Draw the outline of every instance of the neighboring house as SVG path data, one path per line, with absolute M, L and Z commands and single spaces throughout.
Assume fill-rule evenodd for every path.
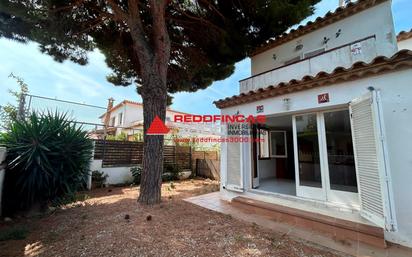
M 112 107 L 112 103 L 109 102 L 109 111 L 99 117 L 103 124 L 108 123 L 108 134 L 117 135 L 124 133 L 127 135 L 128 139 L 133 139 L 134 136 L 138 135 L 142 135 L 143 127 L 143 104 L 133 101 L 125 100 Z M 176 111 L 168 108 L 166 112 L 166 120 L 165 125 L 176 132 L 178 136 L 183 137 L 209 136 L 216 137 L 220 136 L 220 126 L 212 123 L 201 123 L 203 124 L 196 123 L 194 124 L 178 122 L 174 122 L 174 116 L 177 115 L 193 115 L 192 114 Z
M 405 49 L 412 50 L 412 29 L 408 32 L 403 31 L 399 33 L 397 37 L 398 45 L 399 50 Z
M 239 113 L 245 115 L 266 115 L 267 121 L 264 126 L 252 126 L 252 135 L 257 135 L 265 142 L 257 143 L 223 143 L 221 149 L 221 197 L 226 200 L 247 198 L 250 203 L 261 201 L 309 212 L 318 219 L 321 213 L 333 218 L 323 220 L 329 224 L 336 219 L 349 220 L 358 227 L 358 223 L 381 232 L 381 240 L 412 247 L 412 133 L 412 52 L 398 49 L 391 8 L 391 1 L 379 0 L 362 0 L 339 8 L 334 12 L 282 35 L 260 47 L 250 54 L 252 76 L 240 81 L 240 94 L 214 102 L 224 116 Z M 230 136 L 230 131 L 224 131 L 223 135 Z M 359 236 L 360 241 L 369 239 Z M 354 228 L 353 233 L 360 231 Z

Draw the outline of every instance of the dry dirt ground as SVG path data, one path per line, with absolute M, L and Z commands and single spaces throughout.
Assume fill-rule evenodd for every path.
M 91 197 L 86 200 L 68 205 L 52 213 L 36 218 L 15 220 L 6 224 L 3 221 L 0 225 L 0 230 L 12 226 L 25 226 L 30 230 L 25 240 L 17 240 L 0 241 L 0 256 L 85 256 L 89 257 L 96 256 L 236 256 L 321 257 L 339 256 L 325 249 L 300 241 L 293 240 L 287 236 L 276 233 L 253 224 L 243 222 L 226 215 L 207 210 L 183 201 L 184 198 L 218 190 L 218 183 L 208 180 L 196 179 L 182 182 L 166 183 L 162 187 L 163 199 L 162 204 L 152 207 L 146 207 L 138 206 L 136 202 L 138 191 L 136 187 L 115 187 L 94 190 L 86 193 Z

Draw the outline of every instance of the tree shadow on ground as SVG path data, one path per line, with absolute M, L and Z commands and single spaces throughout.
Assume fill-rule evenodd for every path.
M 135 256 L 248 256 L 253 255 L 258 256 L 279 255 L 286 251 L 288 256 L 336 256 L 330 253 L 318 250 L 304 244 L 296 242 L 273 232 L 234 219 L 229 216 L 210 211 L 183 201 L 184 198 L 203 193 L 209 189 L 216 188 L 215 183 L 201 180 L 179 182 L 169 183 L 165 183 L 162 188 L 163 196 L 161 204 L 153 206 L 142 206 L 137 204 L 138 191 L 136 187 L 130 188 L 107 188 L 90 191 L 90 199 L 67 205 L 51 214 L 40 218 L 18 220 L 16 223 L 30 224 L 30 234 L 25 240 L 13 240 L 0 242 L 0 252 L 2 256 Z

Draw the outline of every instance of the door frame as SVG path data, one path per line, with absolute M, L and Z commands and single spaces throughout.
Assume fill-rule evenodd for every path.
M 349 192 L 331 189 L 329 173 L 329 166 L 327 148 L 326 130 L 325 127 L 324 113 L 347 110 L 349 114 L 349 106 L 343 107 L 319 110 L 320 111 L 304 112 L 298 113 L 292 116 L 293 139 L 295 166 L 295 170 L 296 192 L 297 196 L 317 200 L 328 202 L 349 207 L 350 208 L 359 208 L 360 204 L 359 199 L 359 185 L 358 188 L 358 193 Z M 316 115 L 319 151 L 320 166 L 321 174 L 321 182 L 322 188 L 318 188 L 300 185 L 299 168 L 299 160 L 297 144 L 296 116 L 309 115 L 314 114 Z M 356 176 L 358 182 L 358 173 L 356 169 Z M 351 132 L 352 134 L 352 127 Z
M 339 108 L 331 110 L 325 110 L 320 112 L 321 116 L 320 124 L 322 132 L 320 137 L 323 137 L 322 141 L 323 145 L 320 147 L 324 149 L 323 162 L 324 160 L 323 168 L 324 166 L 324 176 L 326 184 L 326 193 L 327 201 L 330 202 L 347 205 L 347 206 L 359 208 L 360 205 L 359 196 L 358 173 L 355 166 L 356 177 L 357 181 L 357 186 L 358 192 L 356 193 L 345 191 L 335 190 L 331 189 L 330 181 L 329 160 L 328 161 L 327 144 L 326 131 L 324 115 L 325 113 L 341 111 L 347 111 L 350 116 L 349 106 L 346 108 Z M 352 137 L 352 125 L 350 120 L 351 135 Z M 354 146 L 353 137 L 352 140 L 352 149 Z M 354 148 L 353 150 L 354 154 L 355 155 Z
M 260 146 L 256 140 L 258 139 L 260 140 L 259 126 L 253 123 L 252 128 L 252 133 L 251 152 L 250 150 L 251 158 L 251 173 L 250 188 L 254 189 L 259 187 L 259 167 L 258 163 Z
M 323 145 L 321 140 L 320 132 L 321 134 L 319 123 L 320 116 L 319 112 L 308 112 L 306 113 L 301 113 L 292 115 L 293 140 L 294 151 L 295 173 L 295 178 L 296 194 L 298 197 L 309 198 L 315 200 L 323 201 L 327 201 L 327 196 L 325 184 L 326 182 L 324 177 L 324 173 L 322 167 L 324 164 L 322 151 L 321 146 Z M 319 162 L 321 174 L 321 188 L 305 186 L 300 185 L 299 168 L 298 144 L 297 139 L 296 116 L 309 115 L 314 113 L 316 116 L 317 129 L 318 139 L 318 143 L 320 163 Z

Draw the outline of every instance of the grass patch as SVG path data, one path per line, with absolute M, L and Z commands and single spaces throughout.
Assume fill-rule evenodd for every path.
M 11 227 L 0 230 L 0 241 L 15 240 L 22 240 L 26 238 L 29 233 L 29 231 L 26 227 L 22 226 L 14 226 L 12 227 Z

